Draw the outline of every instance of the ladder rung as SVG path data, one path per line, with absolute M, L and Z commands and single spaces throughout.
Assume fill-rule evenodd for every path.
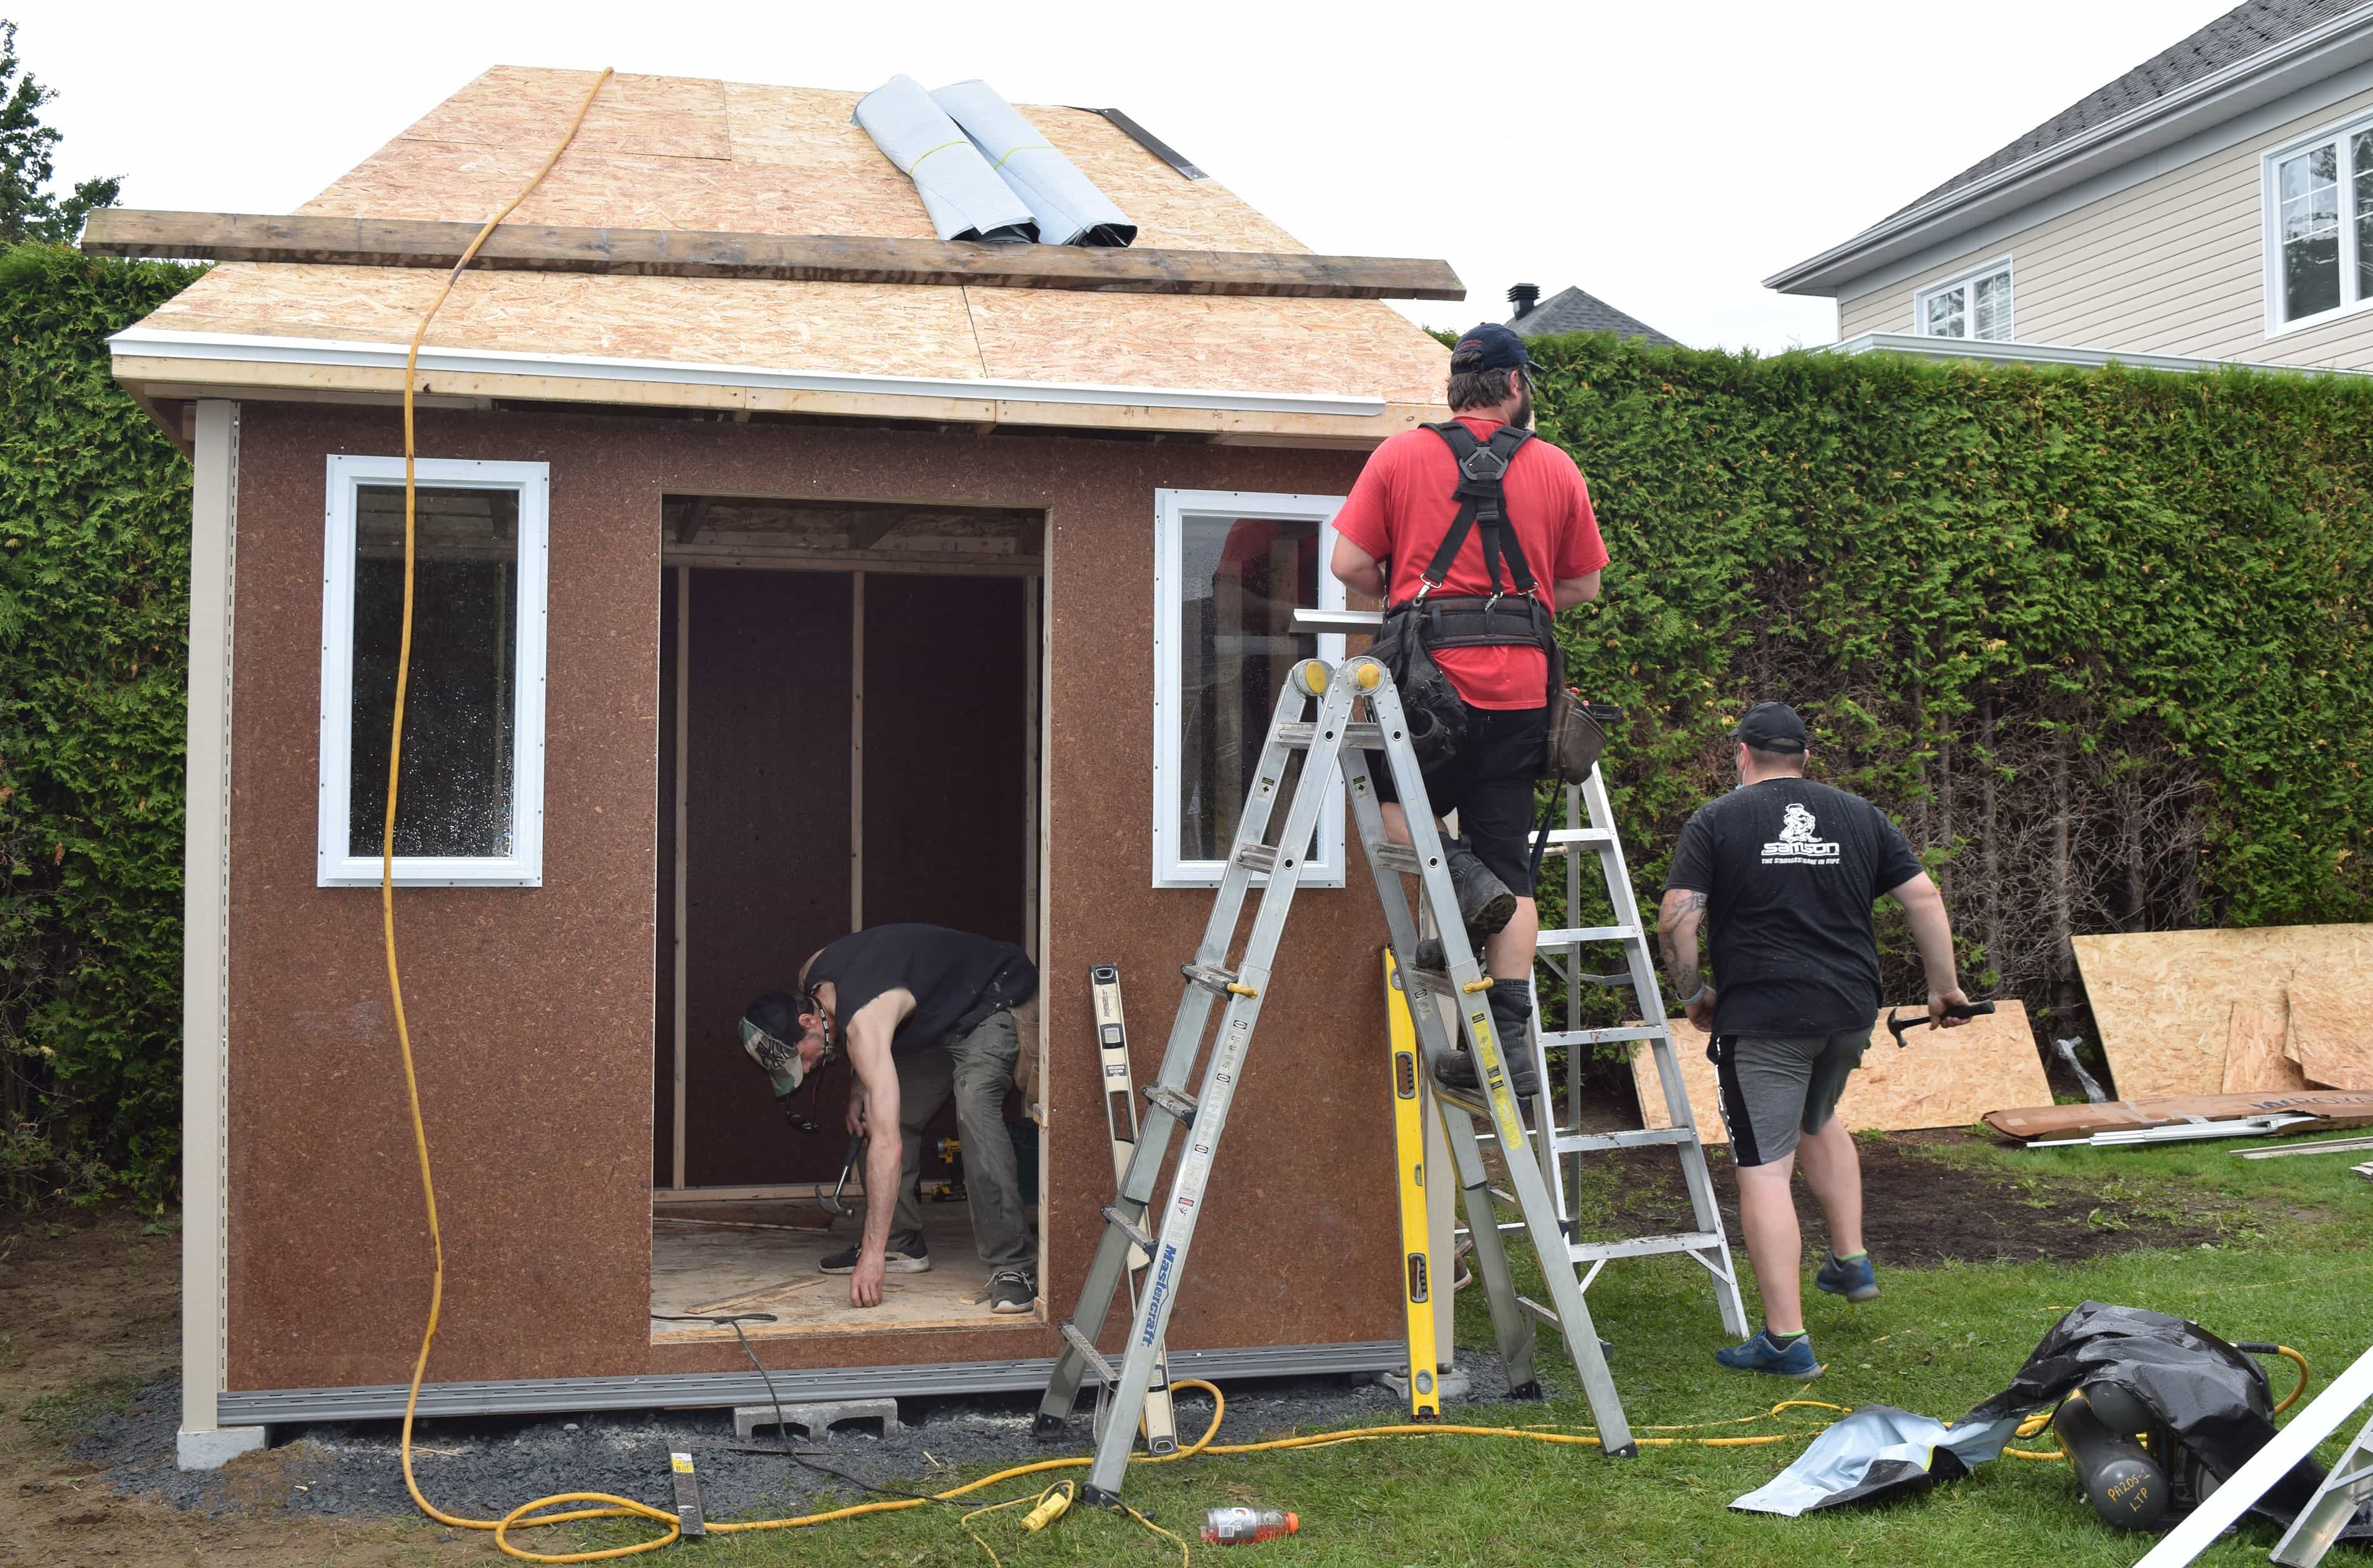
M 1539 1038 L 1545 1048 L 1561 1046 L 1590 1045 L 1656 1038 L 1666 1035 L 1668 1026 L 1653 1024 L 1631 1024 L 1594 1030 L 1543 1032 Z
M 1639 1257 L 1687 1252 L 1717 1247 L 1724 1244 L 1721 1233 L 1688 1233 L 1629 1238 L 1612 1242 L 1575 1242 L 1569 1245 L 1569 1254 L 1574 1261 Z
M 1189 981 L 1219 994 L 1232 994 L 1248 997 L 1257 996 L 1257 990 L 1241 983 L 1234 972 L 1217 965 L 1181 965 L 1181 973 Z
M 1563 947 L 1576 943 L 1611 942 L 1642 939 L 1643 934 L 1638 926 L 1613 926 L 1544 930 L 1538 933 L 1537 946 L 1540 948 Z
M 1371 722 L 1351 722 L 1345 727 L 1345 740 L 1349 746 L 1369 752 L 1382 751 L 1385 746 L 1380 726 Z
M 1607 843 L 1615 841 L 1616 836 L 1612 830 L 1595 827 L 1553 829 L 1545 836 L 1547 842 L 1552 846 L 1588 843 Z M 1543 836 L 1536 834 L 1529 837 L 1537 842 Z
M 1118 1379 L 1111 1364 L 1099 1350 L 1072 1323 L 1066 1321 L 1061 1325 L 1060 1335 L 1067 1344 L 1084 1358 L 1107 1387 L 1117 1386 Z
M 1695 1141 L 1694 1129 L 1668 1128 L 1653 1129 L 1638 1129 L 1600 1134 L 1557 1134 L 1553 1141 L 1554 1150 L 1561 1154 L 1646 1147 L 1677 1145 Z
M 1130 1220 L 1119 1211 L 1116 1205 L 1105 1205 L 1100 1211 L 1110 1225 L 1119 1228 L 1140 1251 L 1150 1256 L 1155 1248 L 1155 1238 L 1140 1224 Z
M 1268 873 L 1274 872 L 1279 859 L 1279 851 L 1275 847 L 1259 844 L 1246 844 L 1238 848 L 1234 856 L 1236 863 L 1258 873 Z
M 1279 743 L 1291 747 L 1306 748 L 1312 744 L 1315 731 L 1315 724 L 1306 720 L 1283 722 L 1276 727 L 1275 738 Z
M 1387 870 L 1406 874 L 1422 874 L 1423 863 L 1415 850 L 1409 847 L 1387 841 L 1370 846 L 1367 851 L 1373 862 Z
M 1438 1080 L 1433 1082 L 1433 1091 L 1438 1100 L 1466 1111 L 1474 1117 L 1488 1119 L 1491 1115 L 1489 1106 L 1479 1095 L 1444 1086 Z
M 1523 1311 L 1550 1327 L 1561 1329 L 1561 1323 L 1553 1308 L 1519 1294 L 1516 1297 L 1517 1304 Z
M 1196 1102 L 1176 1091 L 1158 1083 L 1147 1086 L 1143 1092 L 1144 1098 L 1151 1105 L 1168 1114 L 1184 1126 L 1191 1127 L 1197 1113 Z

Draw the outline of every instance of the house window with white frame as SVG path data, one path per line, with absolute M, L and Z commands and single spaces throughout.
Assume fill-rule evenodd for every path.
M 2014 337 L 2012 301 L 2013 278 L 2010 258 L 2005 257 L 1940 284 L 1918 291 L 1915 297 L 1915 332 L 1921 335 L 2010 342 Z
M 422 460 L 415 464 L 414 611 L 394 838 L 394 881 L 410 885 L 540 885 L 541 871 L 548 469 L 544 463 Z M 317 883 L 327 887 L 379 883 L 404 581 L 405 503 L 402 458 L 331 456 L 328 461 Z
M 1280 692 L 1295 660 L 1342 658 L 1342 636 L 1292 631 L 1296 609 L 1341 609 L 1342 586 L 1327 568 L 1340 497 L 1158 489 L 1155 547 L 1156 633 L 1154 885 L 1167 887 L 1212 885 L 1220 880 Z M 1303 871 L 1304 885 L 1341 886 L 1344 872 L 1342 795 L 1330 790 Z M 1289 762 L 1268 842 L 1275 844 L 1299 769 L 1299 757 Z
M 2267 234 L 2269 331 L 2285 330 L 2373 301 L 2373 123 L 2358 123 L 2272 153 L 2265 159 L 2264 192 Z

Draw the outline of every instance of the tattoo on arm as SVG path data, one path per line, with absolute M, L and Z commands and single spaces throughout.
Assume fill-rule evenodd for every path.
M 1709 903 L 1709 895 L 1702 891 L 1688 890 L 1666 901 L 1660 913 L 1659 930 L 1660 942 L 1676 1000 L 1694 995 L 1704 983 L 1698 954 L 1698 934 L 1701 919 Z

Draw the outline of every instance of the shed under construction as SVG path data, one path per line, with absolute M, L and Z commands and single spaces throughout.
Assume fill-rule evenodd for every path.
M 577 139 L 435 319 L 417 371 L 421 593 L 396 865 L 409 1007 L 450 1269 L 424 1413 L 735 1403 L 757 1386 L 730 1333 L 649 1315 L 759 1301 L 780 1320 L 752 1336 L 786 1398 L 1040 1387 L 1113 1192 L 1087 971 L 1116 963 L 1146 1016 L 1165 1011 L 1207 910 L 1268 710 L 1292 660 L 1342 649 L 1291 628 L 1295 609 L 1341 607 L 1326 562 L 1329 521 L 1369 447 L 1441 410 L 1446 351 L 1375 297 L 1457 292 L 1441 265 L 1319 257 L 1119 115 L 1050 107 L 1024 112 L 1139 228 L 1133 252 L 941 242 L 911 182 L 850 123 L 856 93 L 623 75 L 603 86 Z M 194 455 L 186 1060 L 185 1462 L 218 1459 L 267 1422 L 398 1414 L 426 1307 L 427 1252 L 383 974 L 377 904 L 407 343 L 462 237 L 529 181 L 593 81 L 587 73 L 500 68 L 481 76 L 285 220 L 123 214 L 93 225 L 93 248 L 235 257 L 112 343 L 115 374 Z M 974 1304 L 962 1223 L 882 1308 L 859 1313 L 812 1267 L 824 1235 L 788 1211 L 841 1171 L 841 1073 L 799 1106 L 822 1130 L 789 1129 L 735 1035 L 742 1005 L 852 928 L 927 920 L 1024 943 L 1043 972 L 1035 1055 L 1013 1115 L 1040 1124 L 1038 1310 L 997 1319 Z M 1403 1362 L 1381 991 L 1374 890 L 1347 885 L 1339 804 L 1324 826 L 1266 1025 L 1203 1234 L 1221 1239 L 1177 1304 L 1173 1375 L 1382 1368 Z

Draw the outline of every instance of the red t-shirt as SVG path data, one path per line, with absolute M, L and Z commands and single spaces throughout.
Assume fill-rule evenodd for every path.
M 1424 571 L 1458 513 L 1453 495 L 1460 475 L 1448 444 L 1433 431 L 1420 428 L 1393 435 L 1373 452 L 1333 523 L 1338 533 L 1388 566 L 1389 603 L 1410 601 L 1422 585 Z M 1503 482 L 1504 508 L 1545 603 L 1552 603 L 1553 582 L 1584 577 L 1608 563 L 1584 481 L 1567 452 L 1537 438 L 1520 448 Z M 1478 708 L 1521 709 L 1543 706 L 1548 673 L 1544 653 L 1537 648 L 1504 645 L 1440 649 L 1432 657 L 1466 702 Z M 1484 596 L 1491 591 L 1479 527 L 1474 527 L 1456 556 L 1440 593 Z M 1479 441 L 1489 439 L 1501 422 L 1488 416 L 1457 416 Z

